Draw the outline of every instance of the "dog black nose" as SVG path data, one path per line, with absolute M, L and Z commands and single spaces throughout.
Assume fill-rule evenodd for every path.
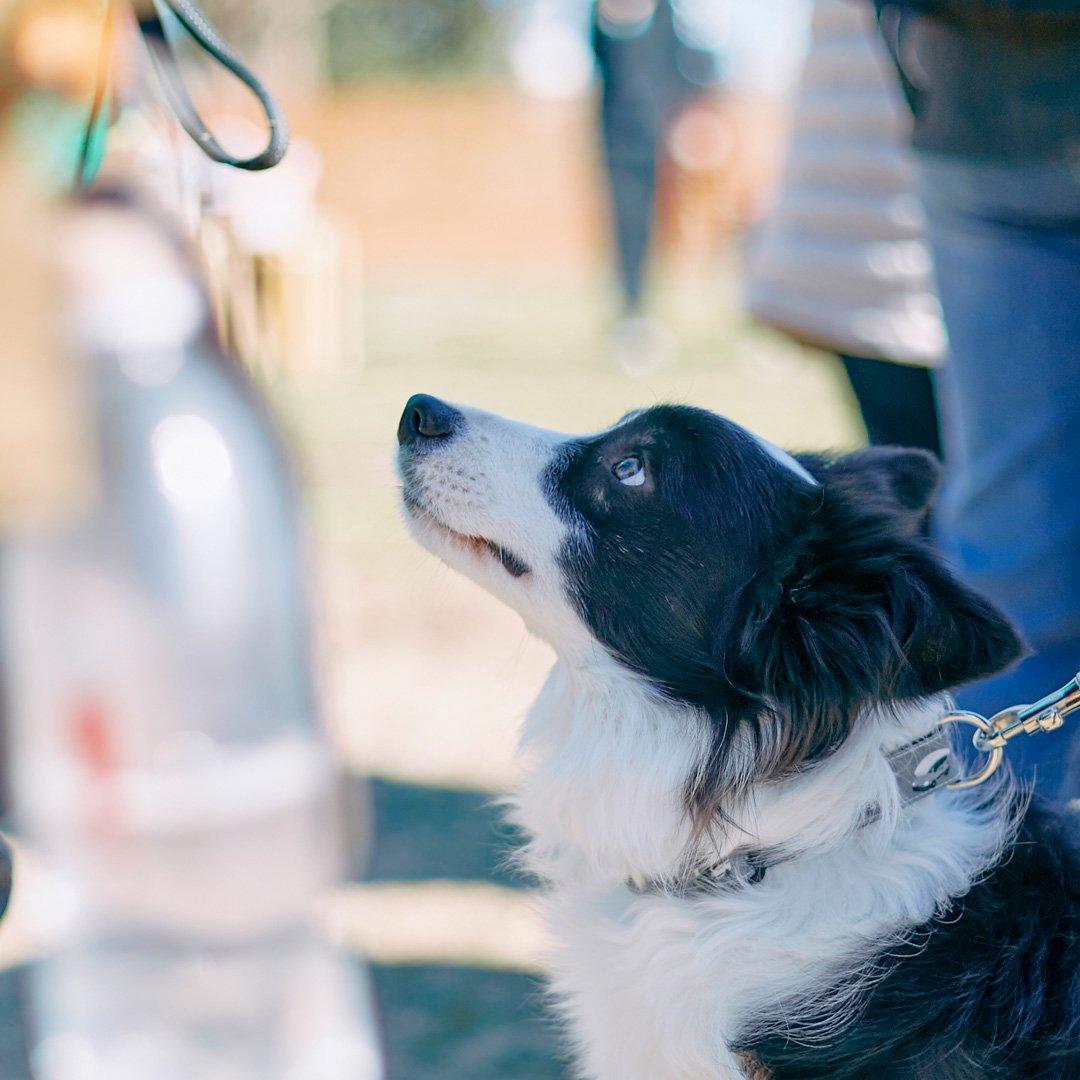
M 460 428 L 465 418 L 458 410 L 430 395 L 418 394 L 411 397 L 406 404 L 399 423 L 397 435 L 399 444 L 404 445 L 427 439 L 447 438 Z

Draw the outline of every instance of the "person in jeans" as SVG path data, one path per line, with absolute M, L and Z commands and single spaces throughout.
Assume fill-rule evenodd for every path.
M 1033 651 L 1012 670 L 960 691 L 958 703 L 987 715 L 1012 705 L 1033 702 L 1066 682 L 1080 669 L 1080 0 L 878 0 L 879 24 L 913 111 L 918 180 L 949 341 L 949 358 L 937 377 L 947 472 L 934 521 L 936 539 L 967 581 L 1010 615 Z M 1080 723 L 1073 719 L 1062 733 L 1014 738 L 1007 756 L 1042 794 L 1064 800 L 1080 798 Z

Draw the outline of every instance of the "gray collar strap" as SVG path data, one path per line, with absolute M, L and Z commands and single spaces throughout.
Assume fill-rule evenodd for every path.
M 988 719 L 978 714 L 960 710 L 945 712 L 930 732 L 891 751 L 887 759 L 895 775 L 902 807 L 906 807 L 941 789 L 963 790 L 982 784 L 1000 767 L 1007 742 L 1020 734 L 1035 734 L 1060 728 L 1068 714 L 1080 709 L 1080 676 L 1079 672 L 1069 683 L 1033 704 L 1005 709 Z M 770 868 L 797 856 L 779 847 L 770 849 L 738 849 L 715 865 L 675 879 L 657 879 L 629 885 L 636 893 L 665 892 L 683 895 L 758 884 Z M 972 775 L 959 777 L 950 747 L 949 729 L 958 723 L 976 727 L 973 746 L 988 756 L 982 768 Z M 865 826 L 878 818 L 880 810 L 870 810 L 858 826 Z
M 637 894 L 659 893 L 689 895 L 755 885 L 762 881 L 769 869 L 797 857 L 780 847 L 771 849 L 738 848 L 719 862 L 684 878 L 655 878 L 640 882 L 628 881 L 628 887 Z M 887 759 L 896 777 L 901 805 L 907 806 L 947 786 L 957 775 L 950 747 L 948 728 L 936 725 L 932 731 L 890 752 Z M 880 813 L 872 809 L 859 824 L 860 828 L 878 819 Z

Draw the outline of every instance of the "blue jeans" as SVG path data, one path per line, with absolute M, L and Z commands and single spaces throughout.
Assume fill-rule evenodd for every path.
M 924 153 L 920 160 L 920 187 L 926 208 L 941 301 L 950 340 L 948 361 L 936 378 L 948 474 L 934 519 L 936 540 L 964 579 L 1011 617 L 1033 654 L 1011 670 L 957 692 L 959 704 L 989 715 L 1010 705 L 1032 702 L 1064 684 L 1080 669 L 1080 168 L 1063 163 L 995 163 Z M 1021 775 L 1035 778 L 1039 792 L 1051 798 L 1080 798 L 1080 714 L 1075 714 L 1062 732 L 1015 738 L 1006 756 Z

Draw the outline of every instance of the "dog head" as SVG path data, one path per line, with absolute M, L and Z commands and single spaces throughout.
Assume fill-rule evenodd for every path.
M 563 436 L 420 395 L 409 400 L 399 424 L 399 465 L 408 520 L 421 543 L 520 611 L 531 628 L 566 656 L 600 648 L 656 690 L 706 711 L 715 721 L 714 769 L 723 771 L 724 749 L 736 727 L 752 740 L 756 775 L 769 777 L 822 756 L 841 744 L 864 709 L 927 696 L 999 670 L 1019 655 L 1022 646 L 1004 618 L 944 570 L 922 533 L 940 467 L 928 453 L 874 448 L 831 459 L 804 454 L 797 460 L 724 418 L 700 409 L 665 405 L 632 413 L 607 431 L 584 437 Z M 716 777 L 704 777 L 701 790 L 714 790 Z

